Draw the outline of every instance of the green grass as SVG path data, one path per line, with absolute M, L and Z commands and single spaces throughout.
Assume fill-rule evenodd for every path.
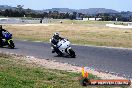
M 79 73 L 70 72 L 57 70 L 46 69 L 41 67 L 35 66 L 31 66 L 22 60 L 18 59 L 14 59 L 14 57 L 8 55 L 2 54 L 0 54 L 0 88 L 80 88 L 82 87 L 77 79 L 79 78 L 81 74 Z M 97 77 L 90 74 L 90 78 L 97 78 Z
M 42 67 L 39 66 L 39 68 L 37 65 L 25 62 L 21 57 L 11 56 L 12 55 L 1 54 L 0 52 L 0 88 L 85 88 L 81 86 L 78 79 L 81 77 L 81 73 L 69 72 L 60 70 L 46 69 Z M 114 87 L 108 86 L 87 86 L 87 88 L 112 88 Z M 91 74 L 89 74 L 89 78 L 92 79 L 98 79 L 100 78 Z M 124 88 L 128 88 L 126 87 L 121 87 Z

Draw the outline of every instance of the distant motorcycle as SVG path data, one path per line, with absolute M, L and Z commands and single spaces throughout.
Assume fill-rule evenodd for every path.
M 75 53 L 72 48 L 71 49 L 70 42 L 67 40 L 69 39 L 64 39 L 60 40 L 57 44 L 56 48 L 54 48 L 55 52 L 60 56 L 67 55 L 67 54 L 73 58 L 77 57 L 76 56 Z
M 0 47 L 8 46 L 9 48 L 14 49 L 15 46 L 12 38 L 12 34 L 6 31 L 7 32 L 3 32 L 4 39 L 3 37 L 2 42 L 2 44 L 0 44 Z

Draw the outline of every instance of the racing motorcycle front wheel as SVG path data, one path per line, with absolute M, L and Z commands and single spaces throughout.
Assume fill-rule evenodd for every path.
M 9 48 L 14 49 L 15 47 L 14 43 L 12 40 L 8 41 L 9 47 Z
M 71 49 L 69 49 L 69 53 L 71 57 L 71 58 L 75 58 L 76 57 L 75 52 Z

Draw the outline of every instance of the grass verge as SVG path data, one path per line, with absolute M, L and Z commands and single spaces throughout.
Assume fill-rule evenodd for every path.
M 3 54 L 0 53 L 0 88 L 79 88 L 83 87 L 79 84 L 79 81 L 77 80 L 80 75 L 80 73 L 69 72 L 65 71 L 55 70 L 47 69 L 40 67 L 28 64 L 21 59 L 9 55 Z M 90 74 L 90 78 L 97 78 L 97 77 Z

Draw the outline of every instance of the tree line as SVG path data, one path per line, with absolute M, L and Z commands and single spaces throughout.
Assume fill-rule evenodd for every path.
M 68 13 L 60 13 L 57 11 L 52 11 L 40 13 L 30 9 L 20 10 L 22 9 L 11 10 L 13 9 L 7 9 L 3 11 L 1 9 L 0 12 L 0 16 L 9 17 L 25 17 L 40 18 L 46 18 L 61 19 L 76 19 L 76 14 L 78 14 L 76 12 L 70 13 L 66 12 Z M 81 16 L 83 19 L 84 15 L 85 14 L 80 13 L 78 13 L 80 18 Z
M 79 18 L 81 19 L 84 18 L 102 18 L 101 21 L 116 21 L 117 18 L 118 20 L 119 21 L 132 21 L 132 16 L 130 16 L 124 17 L 123 15 L 124 13 L 100 13 L 92 15 L 80 13 L 74 12 L 70 13 L 66 12 L 67 13 L 61 13 L 57 11 L 41 12 L 37 12 L 28 8 L 29 9 L 23 9 L 23 8 L 18 6 L 18 8 L 14 10 L 10 9 L 7 9 L 3 11 L 4 10 L 0 10 L 0 16 L 9 17 L 25 17 L 40 18 L 46 18 L 61 19 L 71 19 L 71 20 Z M 127 13 L 125 13 L 126 14 L 127 16 Z

